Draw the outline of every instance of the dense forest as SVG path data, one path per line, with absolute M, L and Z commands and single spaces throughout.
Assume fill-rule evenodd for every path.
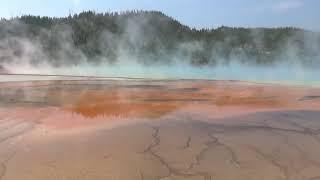
M 96 13 L 92 11 L 88 11 L 62 18 L 34 16 L 28 15 L 7 19 L 0 19 L 0 63 L 21 62 L 26 61 L 32 64 L 42 63 L 44 61 L 54 66 L 77 64 L 82 62 L 93 63 L 117 63 L 126 58 L 125 62 L 136 61 L 145 65 L 161 63 L 169 64 L 175 62 L 181 62 L 197 66 L 212 65 L 219 63 L 226 64 L 233 61 L 250 64 L 261 65 L 271 65 L 279 62 L 290 61 L 311 67 L 320 64 L 320 33 L 291 27 L 275 28 L 247 28 L 221 27 L 213 29 L 199 29 L 191 28 L 160 12 L 154 11 L 136 11 L 104 13 Z

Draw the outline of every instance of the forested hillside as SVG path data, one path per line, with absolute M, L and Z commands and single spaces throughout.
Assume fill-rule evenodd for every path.
M 97 13 L 89 11 L 62 18 L 57 18 L 34 16 L 30 15 L 0 20 L 0 63 L 25 62 L 36 64 L 45 62 L 56 66 L 75 64 L 83 62 L 94 63 L 117 63 L 126 58 L 126 62 L 135 61 L 146 65 L 151 64 L 166 64 L 176 62 L 181 62 L 197 66 L 212 65 L 219 63 L 226 64 L 232 61 L 249 64 L 262 65 L 270 65 L 278 62 L 289 61 L 311 67 L 320 64 L 320 33 L 290 27 L 280 28 L 244 28 L 222 27 L 211 29 L 193 29 L 160 12 L 154 11 L 134 11 L 118 13 Z

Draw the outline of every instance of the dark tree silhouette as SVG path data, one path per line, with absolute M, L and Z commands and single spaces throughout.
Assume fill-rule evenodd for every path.
M 229 61 L 235 59 L 241 62 L 266 65 L 271 64 L 280 59 L 291 58 L 292 53 L 283 53 L 291 51 L 302 63 L 309 64 L 319 60 L 320 44 L 320 37 L 319 33 L 291 27 L 277 28 L 236 28 L 223 26 L 215 29 L 202 29 L 198 30 L 184 25 L 159 11 L 139 11 L 135 10 L 123 12 L 98 13 L 87 11 L 62 18 L 33 16 L 29 15 L 7 19 L 0 19 L 0 41 L 11 38 L 5 47 L 0 47 L 0 49 L 14 49 L 14 57 L 23 55 L 23 49 L 16 47 L 15 42 L 19 38 L 40 44 L 44 56 L 52 63 L 57 65 L 62 61 L 72 64 L 85 57 L 89 61 L 95 63 L 102 61 L 115 62 L 119 55 L 119 51 L 136 57 L 144 63 L 168 63 L 174 58 L 180 59 L 194 65 L 213 65 L 219 60 Z M 13 57 L 1 54 L 0 61 L 10 61 Z M 42 56 L 34 55 L 35 62 L 41 61 Z

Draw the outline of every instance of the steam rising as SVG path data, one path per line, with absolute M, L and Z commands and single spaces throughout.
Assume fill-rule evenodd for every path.
M 208 48 L 203 40 L 194 40 L 186 42 L 177 42 L 169 52 L 165 47 L 156 49 L 157 58 L 150 53 L 146 54 L 142 49 L 152 47 L 152 43 L 157 43 L 158 47 L 162 47 L 158 35 L 158 29 L 150 25 L 150 19 L 142 16 L 137 16 L 126 21 L 124 27 L 124 32 L 119 35 L 106 29 L 97 35 L 99 42 L 96 48 L 101 52 L 99 56 L 88 58 L 85 53 L 86 50 L 75 46 L 72 38 L 73 34 L 73 30 L 71 26 L 67 24 L 58 24 L 50 29 L 42 28 L 38 36 L 31 37 L 27 34 L 24 34 L 29 26 L 18 20 L 12 20 L 1 28 L 1 32 L 0 51 L 0 67 L 11 73 L 35 74 L 105 76 L 153 78 L 204 79 L 218 79 L 260 81 L 281 81 L 297 83 L 319 83 L 320 71 L 320 41 L 319 35 L 315 36 L 300 34 L 292 36 L 292 40 L 287 41 L 283 46 L 279 55 L 275 56 L 270 64 L 256 64 L 257 60 L 243 52 L 243 50 L 251 47 L 244 47 L 232 50 L 234 51 L 227 59 L 219 54 L 227 48 L 226 43 L 237 37 L 229 37 L 218 43 L 214 47 L 210 47 L 210 52 L 213 60 L 204 65 L 193 65 L 194 58 L 193 53 Z M 304 47 L 309 51 L 313 53 L 311 58 L 302 61 L 299 48 L 293 45 L 297 36 L 304 41 Z M 263 41 L 264 33 L 256 29 L 252 29 L 251 35 L 256 46 L 263 45 Z M 54 54 L 50 54 L 47 50 L 48 43 L 55 43 L 56 50 Z M 10 35 L 12 31 L 20 31 L 21 36 L 16 36 Z M 269 51 L 263 51 L 264 56 L 268 56 Z M 127 44 L 135 44 L 134 50 Z M 314 37 L 319 39 L 315 41 Z M 162 23 L 169 23 L 165 21 Z

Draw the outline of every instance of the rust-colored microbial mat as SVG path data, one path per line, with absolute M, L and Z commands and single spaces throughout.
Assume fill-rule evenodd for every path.
M 143 80 L 81 79 L 61 80 L 52 80 L 13 82 L 0 82 L 0 180 L 145 180 L 215 180 L 257 180 L 315 180 L 320 178 L 320 89 L 300 86 L 288 86 L 229 81 L 182 80 L 168 81 Z

